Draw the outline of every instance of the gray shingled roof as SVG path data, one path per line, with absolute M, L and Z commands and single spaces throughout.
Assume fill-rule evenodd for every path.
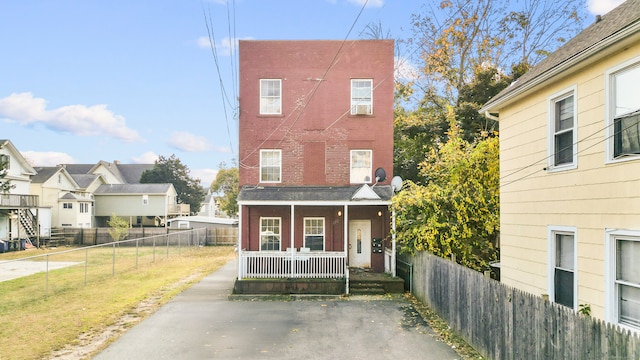
M 91 169 L 96 165 L 94 164 L 63 164 L 68 172 L 71 174 L 88 174 Z
M 71 193 L 67 193 L 60 197 L 60 199 L 67 200 L 71 200 L 84 201 L 93 202 L 93 199 L 81 196 L 76 194 Z
M 353 195 L 363 186 L 328 187 L 312 186 L 280 186 L 262 187 L 244 186 L 241 190 L 238 196 L 238 201 L 289 201 L 293 202 L 300 201 L 359 201 L 357 200 L 352 200 Z M 383 201 L 389 201 L 393 195 L 392 187 L 388 185 L 378 185 L 371 188 Z
M 564 67 L 569 67 L 576 59 L 596 53 L 606 47 L 608 43 L 629 28 L 633 26 L 640 27 L 640 0 L 628 0 L 601 17 L 600 21 L 592 24 L 538 64 L 509 86 L 486 103 L 480 111 L 493 110 L 495 106 L 524 91 L 537 82 L 553 75 L 554 71 Z M 631 33 L 637 33 L 638 29 Z
M 91 183 L 101 175 L 87 174 L 71 174 L 72 177 L 81 188 L 86 189 Z
M 168 184 L 104 184 L 99 186 L 94 193 L 96 195 L 103 195 L 126 194 L 166 194 L 172 185 L 167 183 Z
M 135 184 L 140 183 L 140 178 L 142 174 L 145 170 L 150 170 L 154 168 L 155 164 L 116 164 L 117 167 L 125 181 L 130 184 Z
M 36 173 L 37 171 L 36 175 L 31 176 L 31 182 L 33 183 L 40 184 L 46 182 L 52 176 L 60 170 L 60 167 L 54 166 L 56 167 L 35 167 Z

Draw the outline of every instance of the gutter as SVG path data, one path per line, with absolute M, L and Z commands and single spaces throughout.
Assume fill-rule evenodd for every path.
M 571 57 L 565 60 L 551 69 L 528 82 L 522 87 L 507 94 L 503 97 L 487 103 L 478 111 L 486 116 L 489 111 L 499 105 L 503 105 L 545 82 L 550 79 L 601 52 L 605 52 L 605 50 L 618 50 L 616 49 L 609 49 L 609 47 L 627 38 L 640 33 L 640 21 L 607 38 L 593 44 L 582 52 Z

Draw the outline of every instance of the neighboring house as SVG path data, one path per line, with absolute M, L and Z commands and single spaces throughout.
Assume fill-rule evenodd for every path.
M 233 227 L 238 227 L 238 219 L 226 218 L 220 218 L 209 216 L 199 216 L 182 216 L 173 218 L 167 221 L 167 227 L 174 229 L 182 228 L 185 229 L 208 228 Z
M 239 41 L 240 108 L 239 123 L 239 184 L 241 188 L 238 198 L 240 227 L 238 279 L 257 277 L 331 277 L 340 278 L 348 276 L 346 266 L 364 268 L 374 272 L 395 271 L 394 262 L 386 261 L 385 256 L 394 256 L 395 245 L 390 236 L 391 215 L 388 208 L 393 192 L 390 184 L 393 168 L 393 140 L 394 44 L 392 40 L 361 40 L 357 41 Z
M 39 218 L 40 212 L 38 195 L 30 195 L 30 187 L 31 181 L 30 177 L 36 174 L 35 170 L 27 161 L 16 148 L 10 140 L 0 140 L 0 161 L 7 164 L 7 173 L 3 180 L 8 180 L 12 187 L 7 193 L 0 193 L 0 240 L 3 244 L 18 239 L 27 239 L 31 241 L 35 244 L 39 237 Z
M 226 216 L 219 209 L 216 200 L 216 196 L 212 193 L 210 189 L 209 189 L 201 206 L 200 210 L 197 215 L 207 217 L 211 217 Z
M 164 226 L 169 218 L 184 215 L 189 215 L 188 207 L 177 204 L 177 192 L 172 184 L 106 184 L 98 187 L 94 192 L 96 227 L 108 227 L 108 221 L 113 214 L 128 220 L 131 226 L 135 227 L 148 226 Z
M 41 207 L 47 207 L 51 209 L 51 223 L 53 227 L 62 227 L 89 228 L 93 227 L 93 202 L 92 193 L 87 191 L 81 187 L 75 179 L 66 169 L 63 165 L 52 167 L 35 167 L 37 174 L 31 177 L 31 194 L 40 196 Z M 92 176 L 92 178 L 97 179 L 97 177 Z
M 550 300 L 577 310 L 581 304 L 589 305 L 593 316 L 640 331 L 640 0 L 629 0 L 603 16 L 487 103 L 480 111 L 499 116 L 500 132 L 501 212 L 501 282 L 538 295 L 548 295 Z

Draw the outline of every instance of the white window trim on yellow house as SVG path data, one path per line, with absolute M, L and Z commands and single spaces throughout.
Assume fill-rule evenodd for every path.
M 578 267 L 577 269 L 578 259 L 577 253 L 578 247 L 578 243 L 577 228 L 572 226 L 548 226 L 548 293 L 550 302 L 555 302 L 555 274 L 557 258 L 556 257 L 557 244 L 556 239 L 556 234 L 573 235 L 573 254 L 572 258 L 573 264 L 572 268 L 573 276 L 573 283 L 572 287 L 573 295 L 573 300 L 572 309 L 577 312 L 578 306 Z
M 640 230 L 607 229 L 605 232 L 605 296 L 606 321 L 617 324 L 626 329 L 636 332 L 640 332 L 640 326 L 621 322 L 620 316 L 619 297 L 619 288 L 617 278 L 617 257 L 616 240 L 621 239 L 640 242 Z M 640 290 L 640 285 L 627 283 L 625 285 L 634 287 Z M 640 323 L 640 315 L 638 321 Z
M 578 131 L 577 86 L 574 85 L 569 88 L 563 90 L 548 97 L 548 164 L 547 171 L 552 172 L 576 169 L 578 164 L 577 147 Z M 556 136 L 563 131 L 556 129 L 556 119 L 557 115 L 556 108 L 556 104 L 573 96 L 573 104 L 572 108 L 573 116 L 572 125 L 571 129 L 565 129 L 564 133 L 572 132 L 572 161 L 567 163 L 556 165 L 556 155 L 562 149 L 558 149 L 556 145 Z
M 614 163 L 640 159 L 640 154 L 627 155 L 616 158 L 614 156 L 614 150 L 615 132 L 614 128 L 615 108 L 614 104 L 616 95 L 614 81 L 614 76 L 622 73 L 635 67 L 640 67 L 640 57 L 635 57 L 619 64 L 605 71 L 605 110 L 606 132 L 606 140 L 607 138 L 605 153 L 606 154 L 605 163 Z M 638 83 L 638 90 L 640 93 L 640 83 Z

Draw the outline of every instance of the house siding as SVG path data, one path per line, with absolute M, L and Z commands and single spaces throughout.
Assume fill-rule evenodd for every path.
M 593 316 L 605 318 L 606 275 L 605 262 L 605 229 L 640 229 L 640 159 L 615 163 L 606 163 L 606 115 L 605 72 L 616 65 L 640 56 L 640 44 L 636 44 L 595 63 L 550 82 L 548 86 L 527 95 L 514 104 L 500 109 L 501 185 L 501 280 L 507 284 L 535 294 L 548 294 L 548 226 L 575 226 L 578 236 L 576 273 L 578 278 L 578 304 L 590 304 Z M 546 171 L 548 151 L 548 96 L 572 87 L 576 88 L 578 152 L 576 169 L 552 172 Z

